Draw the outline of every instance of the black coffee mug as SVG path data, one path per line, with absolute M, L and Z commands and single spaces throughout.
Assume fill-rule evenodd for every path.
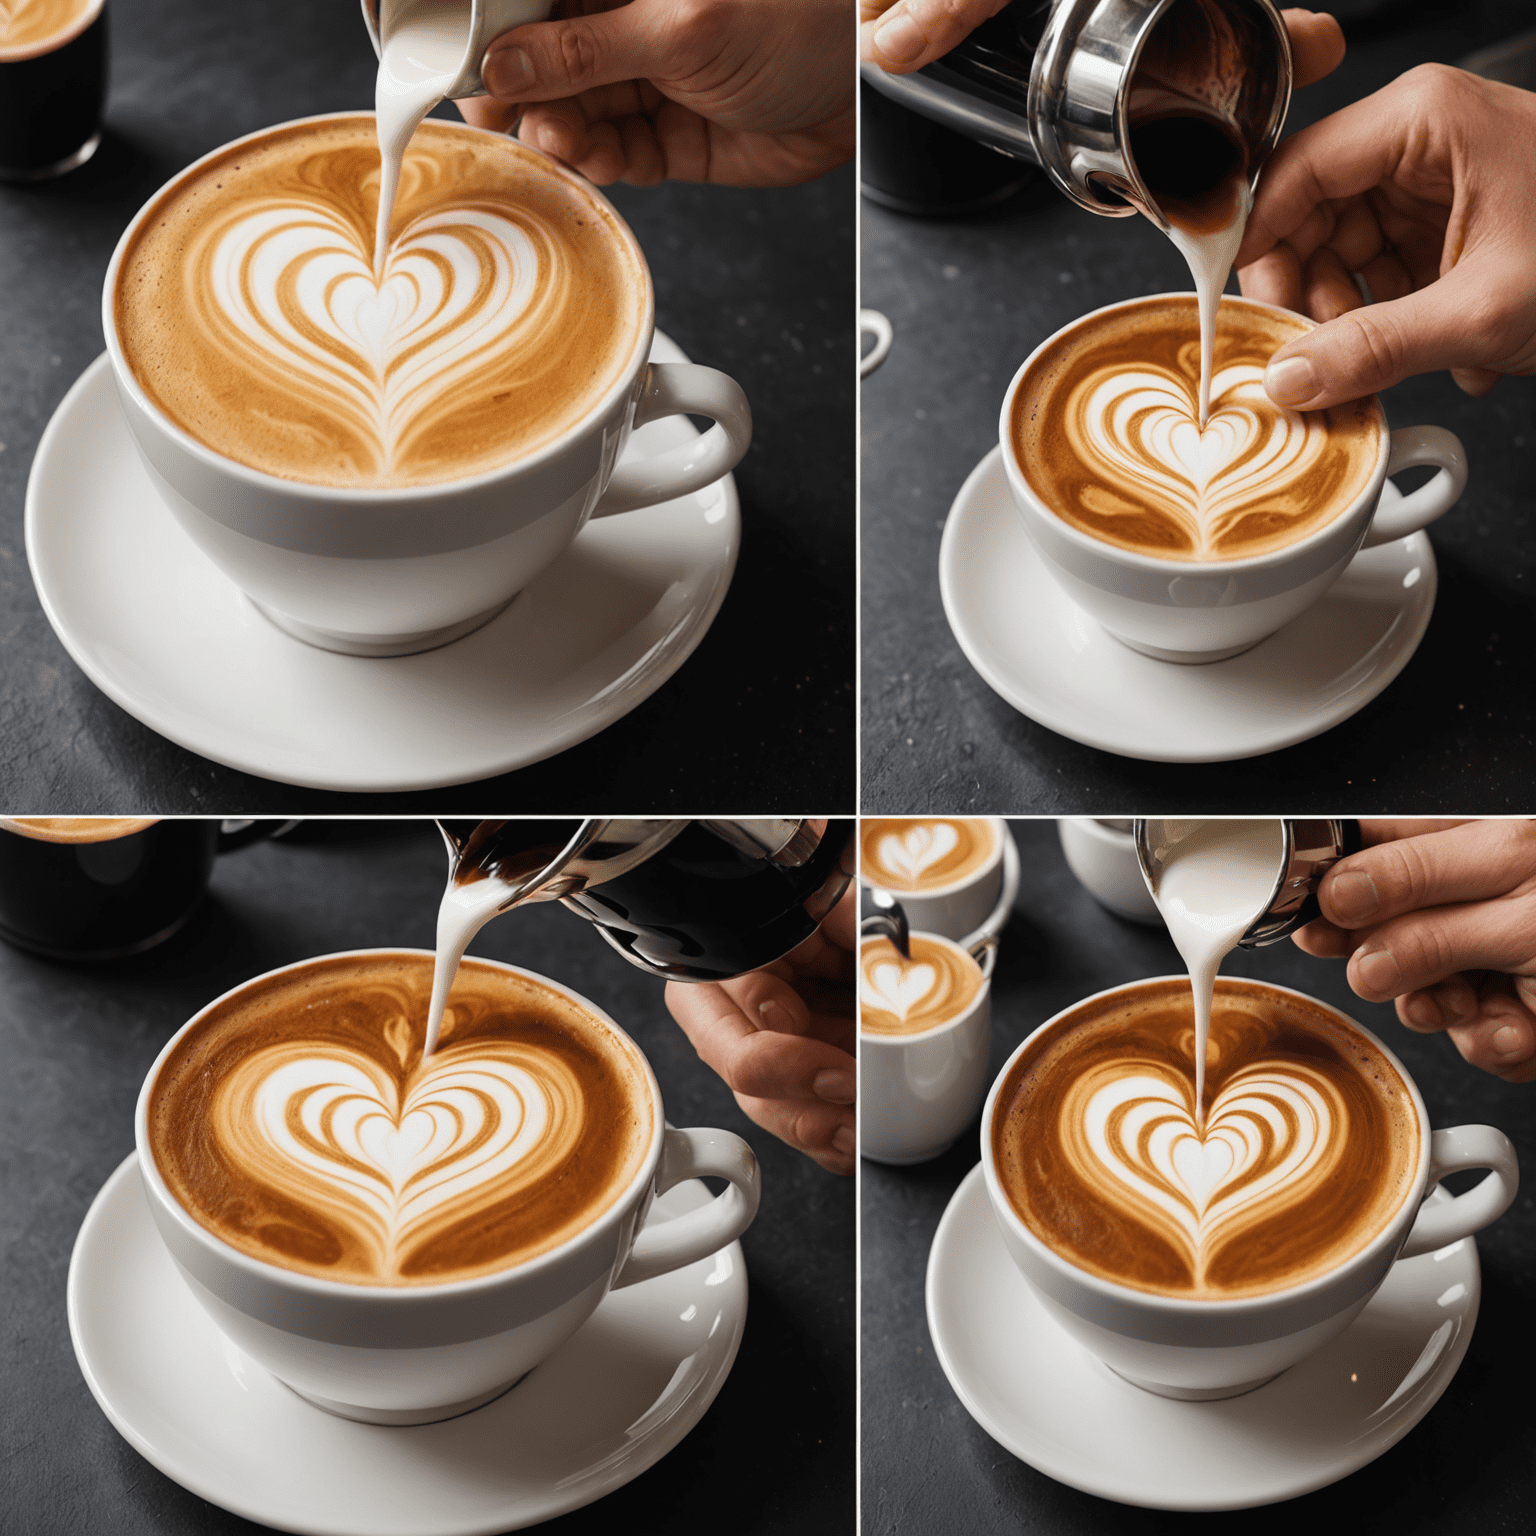
M 276 821 L 222 823 L 216 819 L 111 819 L 0 818 L 0 939 L 54 959 L 105 960 L 135 955 L 167 940 L 186 922 L 202 897 L 216 856 L 270 835 L 292 824 Z
M 0 180 L 42 180 L 65 173 L 88 160 L 100 142 L 102 114 L 107 84 L 107 22 L 104 2 L 82 4 L 76 16 L 50 35 L 11 42 L 0 32 Z M 17 16 L 18 26 L 25 18 L 25 7 Z

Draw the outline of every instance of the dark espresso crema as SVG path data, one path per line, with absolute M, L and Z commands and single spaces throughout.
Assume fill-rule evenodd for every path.
M 1176 1297 L 1234 1299 L 1286 1289 L 1322 1275 L 1360 1251 L 1386 1226 L 1411 1191 L 1419 1157 L 1419 1124 L 1413 1100 L 1400 1074 L 1373 1043 L 1307 1000 L 1262 987 L 1218 979 L 1208 1048 L 1206 1132 L 1202 1141 L 1194 1124 L 1194 1022 L 1189 986 L 1182 980 L 1141 984 L 1088 1003 L 1029 1043 L 1002 1083 L 990 1131 L 995 1164 L 1004 1193 L 1025 1226 L 1057 1254 L 1088 1273 L 1146 1292 Z
M 277 477 L 337 487 L 410 487 L 476 476 L 528 456 L 576 425 L 623 376 L 641 339 L 647 311 L 644 260 L 628 231 L 580 179 L 505 137 L 436 121 L 422 123 L 405 155 L 383 271 L 375 274 L 373 245 L 380 184 L 380 155 L 373 116 L 359 114 L 282 127 L 228 148 L 171 185 L 142 217 L 120 264 L 113 300 L 116 328 L 129 369 L 148 397 L 176 426 L 227 458 Z
M 1382 455 L 1386 427 L 1376 397 L 1304 414 L 1277 407 L 1263 390 L 1262 376 L 1273 353 L 1308 329 L 1307 321 L 1223 298 L 1215 327 L 1209 421 L 1199 429 L 1200 327 L 1194 296 L 1153 297 L 1081 320 L 1041 350 L 1015 394 L 1009 425 L 1012 446 L 1026 481 L 1052 513 L 1085 534 L 1118 547 L 1158 558 L 1202 562 L 1254 557 L 1297 542 L 1327 525 L 1368 489 Z
M 610 1207 L 642 1168 L 655 1131 L 646 1068 L 636 1048 L 603 1020 L 537 980 L 465 959 L 454 983 L 438 1049 L 423 1067 L 422 1050 L 432 971 L 431 956 L 400 953 L 316 961 L 241 988 L 189 1030 L 158 1071 L 148 1106 L 148 1135 L 155 1162 L 173 1196 L 211 1233 L 254 1258 L 317 1277 L 368 1285 L 428 1285 L 477 1277 L 527 1261 L 577 1235 Z

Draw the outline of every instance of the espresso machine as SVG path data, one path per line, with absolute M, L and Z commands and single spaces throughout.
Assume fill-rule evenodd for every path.
M 1148 175 L 1153 157 L 1176 177 L 1197 169 L 1204 152 L 1168 135 L 1174 124 L 1214 124 L 1237 147 L 1251 182 L 1279 138 L 1291 96 L 1292 68 L 1288 33 L 1272 0 L 1013 0 L 946 55 L 910 75 L 889 74 L 871 62 L 860 65 L 865 102 L 869 93 L 1001 156 L 998 183 L 1016 185 L 1022 167 L 1038 166 L 1055 186 L 1081 207 L 1112 218 L 1143 212 L 1166 231 L 1167 225 Z M 959 141 L 923 139 L 883 108 L 866 114 L 866 195 L 901 210 L 901 154 L 913 158 L 906 177 L 922 197 L 943 176 L 934 166 L 914 163 Z M 969 181 L 977 179 L 967 151 L 961 155 Z M 904 211 L 943 211 L 914 205 Z
M 587 921 L 631 964 L 666 980 L 719 982 L 774 962 L 811 936 L 840 898 L 854 875 L 854 823 L 851 819 L 585 819 L 439 822 L 450 854 L 450 888 L 495 883 L 490 895 L 497 913 L 525 903 L 556 901 Z

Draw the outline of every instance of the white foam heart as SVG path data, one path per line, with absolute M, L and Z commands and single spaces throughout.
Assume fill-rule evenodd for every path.
M 865 973 L 867 983 L 866 998 L 873 1006 L 884 1009 L 903 1020 L 932 993 L 939 979 L 936 968 L 925 962 L 910 963 L 882 962 L 868 967 Z
M 319 384 L 357 431 L 376 446 L 385 473 L 414 422 L 522 322 L 540 290 L 539 253 L 526 230 L 510 220 L 479 209 L 441 210 L 408 227 L 394 240 L 381 279 L 375 280 L 371 255 L 350 225 L 321 206 L 266 204 L 234 221 L 219 240 L 211 267 L 213 303 L 238 338 L 269 365 Z
M 1205 1257 L 1223 1229 L 1283 1193 L 1287 1199 L 1298 1197 L 1327 1167 L 1325 1155 L 1336 1115 L 1320 1081 L 1283 1064 L 1264 1063 L 1237 1074 L 1212 1103 L 1203 1136 L 1197 1131 L 1187 1099 L 1188 1088 L 1153 1073 L 1132 1074 L 1098 1088 L 1084 1106 L 1082 1131 L 1098 1162 L 1151 1216 L 1160 1211 L 1184 1237 L 1193 1271 L 1201 1276 Z
M 393 1080 L 363 1057 L 278 1054 L 273 1068 L 261 1074 L 250 1096 L 251 1115 L 244 1128 L 243 1159 L 264 1164 L 278 1185 L 297 1182 L 325 1207 L 347 1207 L 374 1232 L 386 1268 L 413 1228 L 454 1202 L 471 1201 L 543 1145 L 555 1129 L 562 1096 L 519 1064 L 487 1058 L 461 1064 L 450 1059 L 419 1074 L 402 1103 Z
M 1326 443 L 1326 429 L 1316 418 L 1277 409 L 1263 391 L 1261 368 L 1253 363 L 1222 368 L 1212 380 L 1211 410 L 1205 430 L 1200 429 L 1187 380 L 1153 367 L 1102 371 L 1089 382 L 1080 413 L 1085 439 L 1078 448 L 1106 484 L 1141 505 L 1152 505 L 1173 519 L 1189 535 L 1198 556 L 1211 556 L 1228 521 L 1266 496 L 1278 505 L 1308 475 Z
M 939 862 L 957 846 L 959 838 L 958 830 L 950 823 L 941 821 L 932 823 L 924 822 L 911 827 L 902 833 L 889 833 L 882 837 L 877 846 L 877 859 L 886 869 L 915 884 L 928 869 Z

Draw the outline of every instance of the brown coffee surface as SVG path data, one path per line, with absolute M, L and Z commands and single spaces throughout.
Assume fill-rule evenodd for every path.
M 107 817 L 38 817 L 18 818 L 0 817 L 0 828 L 37 840 L 66 843 L 90 843 L 114 840 L 133 834 L 155 824 L 159 818 Z
M 994 855 L 997 844 L 996 830 L 987 818 L 870 818 L 860 821 L 861 876 L 870 884 L 889 891 L 918 893 L 938 890 L 961 882 L 985 867 Z
M 1320 1276 L 1358 1252 L 1386 1226 L 1410 1192 L 1419 1156 L 1419 1128 L 1413 1101 L 1399 1073 L 1371 1042 L 1317 1006 L 1287 994 L 1223 979 L 1217 981 L 1206 1076 L 1206 1133 L 1203 1145 L 1194 1132 L 1193 1014 L 1187 981 L 1141 983 L 1087 1004 L 1029 1043 L 1004 1080 L 990 1131 L 999 1182 L 1016 1213 L 1038 1238 L 1063 1258 L 1091 1274 L 1149 1293 L 1223 1300 L 1278 1291 Z
M 251 1257 L 316 1277 L 369 1285 L 428 1285 L 493 1273 L 545 1253 L 585 1229 L 612 1205 L 642 1167 L 653 1135 L 652 1105 L 639 1052 L 606 1023 L 545 984 L 468 959 L 461 963 L 437 1051 L 423 1068 L 421 1057 L 432 970 L 430 955 L 387 954 L 313 962 L 241 989 L 190 1030 L 160 1069 L 148 1105 L 148 1131 L 155 1163 L 174 1197 L 210 1232 Z
M 1201 342 L 1194 295 L 1153 297 L 1082 321 L 1061 334 L 1035 360 L 1016 393 L 1009 424 L 1012 444 L 1025 480 L 1054 515 L 1093 538 L 1145 555 L 1187 562 L 1246 558 L 1285 547 L 1328 525 L 1367 489 L 1380 459 L 1386 425 L 1375 396 L 1317 412 L 1297 413 L 1275 406 L 1263 390 L 1262 375 L 1273 353 L 1309 327 L 1304 320 L 1223 297 L 1216 327 L 1210 417 L 1203 433 L 1197 424 Z
M 358 114 L 283 128 L 223 152 L 166 191 L 141 221 L 121 264 L 114 300 L 116 325 L 128 367 L 151 400 L 176 425 L 223 456 L 275 476 L 331 487 L 408 487 L 469 478 L 524 458 L 572 428 L 620 378 L 643 337 L 644 261 L 625 228 L 572 174 L 506 137 L 432 120 L 420 125 L 404 161 L 387 265 L 379 282 L 371 261 L 381 167 L 373 116 Z
M 102 0 L 0 0 L 0 61 L 34 56 L 60 45 L 79 32 L 101 10 Z
M 892 941 L 885 937 L 865 940 L 860 947 L 860 1030 L 873 1035 L 905 1035 L 921 1033 L 952 1020 L 970 1007 L 985 982 L 978 963 L 959 946 L 924 935 L 910 936 L 910 959 L 904 959 Z

